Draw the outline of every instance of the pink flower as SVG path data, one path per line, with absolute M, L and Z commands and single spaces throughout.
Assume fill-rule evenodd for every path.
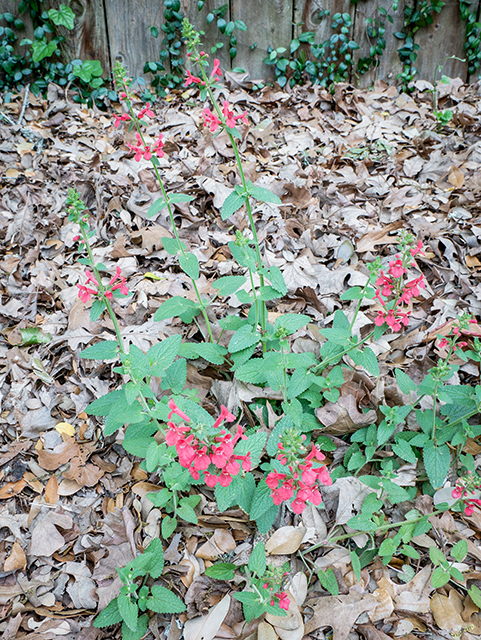
M 219 416 L 215 422 L 212 428 L 217 428 L 225 419 L 227 422 L 231 422 L 235 421 L 235 416 L 228 411 L 227 408 L 222 405 L 221 406 L 221 412 Z
M 236 124 L 236 120 L 240 119 L 246 124 L 248 124 L 247 117 L 246 119 L 247 111 L 244 112 L 240 115 L 236 116 L 229 108 L 229 102 L 224 100 L 223 105 L 223 114 L 226 120 L 227 127 L 231 128 L 235 128 Z
M 79 297 L 83 303 L 85 303 L 89 301 L 91 296 L 93 296 L 97 295 L 97 291 L 89 288 L 83 285 L 76 284 L 79 289 Z
M 106 294 L 107 297 L 112 298 L 112 292 L 119 289 L 123 295 L 128 295 L 128 289 L 126 285 L 126 279 L 121 276 L 121 269 L 117 265 L 116 269 L 116 273 L 111 279 L 109 283 L 109 287 L 111 287 L 110 291 L 107 291 Z M 114 285 L 115 281 L 120 279 L 120 282 Z
M 73 237 L 73 241 L 77 241 L 80 240 L 80 235 L 77 235 Z
M 99 284 L 95 277 L 87 270 L 86 271 L 87 279 L 85 284 L 87 284 L 90 282 L 91 282 L 96 286 L 97 286 L 98 288 Z
M 125 121 L 130 121 L 131 119 L 130 115 L 126 113 L 125 113 L 120 116 L 116 114 L 113 116 L 115 120 L 114 125 L 115 128 L 119 128 L 120 122 Z
M 272 471 L 267 475 L 266 479 L 266 483 L 268 487 L 272 489 L 276 489 L 279 485 L 279 483 L 283 481 L 287 476 L 286 474 L 280 473 L 276 471 Z
M 449 341 L 445 338 L 441 339 L 438 345 L 438 348 L 443 348 L 449 345 Z
M 396 278 L 402 277 L 401 276 L 408 271 L 403 267 L 403 263 L 401 258 L 397 254 L 396 260 L 389 262 L 389 274 Z
M 145 160 L 150 160 L 155 153 L 158 157 L 163 157 L 164 153 L 162 149 L 164 146 L 162 139 L 162 134 L 159 134 L 159 138 L 152 148 L 144 143 L 139 133 L 136 133 L 137 145 L 133 145 L 127 142 L 127 146 L 133 151 L 135 151 L 135 155 L 134 157 L 135 161 L 139 162 L 143 156 Z
M 288 594 L 284 592 L 280 592 L 275 594 L 278 599 L 279 597 L 279 607 L 287 611 L 289 609 L 290 601 L 287 595 Z
M 217 80 L 216 75 L 219 79 L 221 77 L 222 73 L 220 69 L 220 63 L 219 59 L 214 59 L 214 64 L 213 69 L 211 74 L 211 78 L 216 78 Z
M 305 508 L 306 504 L 307 503 L 299 498 L 297 498 L 292 502 L 291 506 L 294 513 L 301 514 Z
M 381 326 L 384 324 L 385 318 L 385 313 L 381 310 L 377 312 L 377 316 L 374 321 L 374 322 L 376 326 Z
M 214 474 L 212 474 L 206 471 L 204 474 L 204 480 L 206 485 L 212 488 L 215 487 L 218 482 L 219 478 Z
M 184 88 L 190 85 L 191 84 L 203 84 L 203 82 L 201 78 L 192 75 L 190 71 L 188 69 L 187 72 L 187 78 L 184 84 Z
M 205 120 L 204 127 L 209 126 L 210 132 L 214 133 L 221 124 L 222 126 L 222 122 L 214 113 L 213 114 L 209 108 L 205 108 L 202 114 Z
M 392 279 L 386 276 L 382 270 L 380 274 L 375 283 L 380 289 L 378 289 L 378 294 L 381 289 L 381 294 L 386 297 L 390 295 L 394 287 L 394 283 L 393 283 Z
M 419 240 L 415 248 L 411 248 L 410 251 L 410 252 L 413 257 L 417 254 L 420 253 L 421 255 L 425 255 L 423 251 L 422 250 L 422 242 L 423 241 Z
M 151 110 L 151 106 L 149 101 L 144 108 L 140 110 L 139 115 L 138 113 L 138 118 L 141 119 L 146 115 L 154 119 L 155 115 Z
M 467 506 L 466 506 L 464 510 L 464 514 L 467 516 L 471 516 L 472 515 L 474 511 L 474 507 L 471 505 Z
M 190 422 L 190 418 L 179 408 L 177 406 L 174 400 L 170 399 L 168 402 L 168 406 L 171 410 L 169 414 L 168 419 L 170 420 L 173 414 L 177 415 L 182 419 L 187 422 Z

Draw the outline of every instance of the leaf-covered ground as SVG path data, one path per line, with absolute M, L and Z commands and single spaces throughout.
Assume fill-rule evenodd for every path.
M 158 485 L 122 447 L 122 434 L 104 439 L 100 422 L 83 412 L 88 403 L 120 384 L 110 365 L 78 359 L 79 351 L 97 340 L 114 337 L 109 319 L 91 323 L 88 310 L 77 296 L 84 268 L 78 261 L 77 226 L 69 223 L 64 209 L 68 188 L 73 186 L 83 195 L 97 232 L 94 256 L 108 267 L 120 266 L 134 296 L 115 305 L 125 340 L 145 350 L 167 336 L 180 333 L 186 340 L 200 339 L 198 329 L 175 320 L 152 321 L 159 303 L 176 294 L 195 299 L 188 279 L 162 247 L 162 237 L 172 237 L 165 210 L 149 221 L 146 211 L 160 195 L 148 161 L 135 162 L 125 142 L 135 135 L 112 126 L 110 113 L 81 109 L 52 85 L 46 101 L 30 95 L 21 125 L 23 95 L 0 107 L 0 166 L 2 173 L 0 212 L 0 630 L 3 640 L 118 638 L 119 628 L 100 630 L 91 626 L 94 615 L 118 593 L 120 582 L 115 572 L 158 536 L 162 513 L 144 497 Z M 404 332 L 386 334 L 376 347 L 382 375 L 377 385 L 365 375 L 343 386 L 344 408 L 328 428 L 320 422 L 318 433 L 328 434 L 337 447 L 327 460 L 332 469 L 341 461 L 349 443 L 345 435 L 368 408 L 374 412 L 384 399 L 399 396 L 393 371 L 399 368 L 418 382 L 436 361 L 435 330 L 464 310 L 480 315 L 481 114 L 479 90 L 456 80 L 440 87 L 440 107 L 454 110 L 453 123 L 438 130 L 428 83 L 418 82 L 412 97 L 380 83 L 370 92 L 338 84 L 334 95 L 310 86 L 285 92 L 266 87 L 260 94 L 251 94 L 239 76 L 228 76 L 224 97 L 249 112 L 251 126 L 243 128 L 242 152 L 247 178 L 279 195 L 283 205 L 260 204 L 254 212 L 266 263 L 281 267 L 289 292 L 269 313 L 301 312 L 312 317 L 311 325 L 294 335 L 293 350 L 319 352 L 320 332 L 340 305 L 341 292 L 366 280 L 366 262 L 395 253 L 397 231 L 410 230 L 426 247 L 417 262 L 428 280 Z M 363 503 L 365 487 L 355 478 L 345 478 L 323 490 L 325 510 L 307 507 L 300 517 L 286 508 L 279 530 L 266 536 L 269 563 L 290 564 L 288 589 L 293 598 L 288 618 L 271 617 L 246 625 L 239 602 L 228 597 L 238 586 L 205 576 L 205 568 L 219 558 L 243 565 L 260 536 L 242 509 L 219 513 L 212 490 L 203 487 L 197 525 L 182 523 L 166 545 L 163 583 L 187 604 L 187 613 L 151 617 L 148 637 L 165 640 L 212 638 L 311 640 L 334 636 L 334 640 L 457 637 L 481 634 L 481 617 L 464 589 L 452 582 L 436 591 L 431 587 L 429 549 L 467 539 L 469 551 L 462 568 L 470 585 L 481 579 L 481 512 L 477 507 L 471 517 L 449 512 L 432 520 L 433 530 L 412 540 L 420 560 L 395 557 L 387 567 L 378 560 L 364 567 L 358 580 L 346 543 L 321 545 L 334 526 L 338 532 Z M 237 180 L 227 135 L 213 137 L 202 128 L 201 106 L 193 89 L 157 104 L 148 134 L 164 133 L 166 155 L 159 162 L 168 189 L 190 193 L 194 202 L 175 205 L 180 237 L 201 261 L 200 293 L 213 294 L 213 277 L 238 273 L 226 243 L 248 224 L 240 212 L 223 223 L 218 212 Z M 247 383 L 234 384 L 201 358 L 188 364 L 187 386 L 196 389 L 204 407 L 214 415 L 221 403 L 242 416 L 243 423 L 269 431 L 273 427 L 252 404 L 260 399 L 275 403 L 279 396 Z M 414 502 L 386 508 L 386 515 L 395 522 L 414 506 L 423 514 L 433 511 L 432 498 L 419 491 Z M 217 318 L 243 309 L 234 297 L 210 307 L 215 337 L 221 336 Z M 330 596 L 317 579 L 318 570 L 333 568 L 340 596 Z M 407 487 L 415 485 L 416 464 L 405 464 L 396 482 Z M 461 363 L 459 375 L 465 383 L 478 383 L 478 366 Z M 366 303 L 357 319 L 357 329 L 372 325 L 374 315 Z M 464 448 L 478 460 L 481 446 L 474 438 Z M 365 545 L 362 533 L 354 543 Z

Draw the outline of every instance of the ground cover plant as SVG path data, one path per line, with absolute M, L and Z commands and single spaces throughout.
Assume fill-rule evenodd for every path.
M 381 85 L 369 94 L 339 84 L 334 95 L 317 86 L 289 93 L 266 87 L 257 98 L 225 84 L 219 60 L 203 51 L 199 35 L 185 23 L 191 66 L 175 106 L 143 104 L 124 69 L 116 67 L 116 87 L 120 100 L 111 117 L 67 105 L 64 123 L 50 120 L 48 101 L 33 100 L 25 112 L 26 127 L 37 142 L 23 140 L 24 127 L 6 149 L 1 215 L 4 226 L 2 268 L 2 475 L 1 501 L 2 629 L 3 637 L 143 638 L 319 638 L 332 627 L 335 638 L 421 636 L 428 631 L 466 637 L 479 634 L 479 434 L 481 331 L 479 327 L 477 222 L 479 98 L 459 82 L 413 87 L 416 99 Z M 434 89 L 438 107 L 452 110 L 452 119 L 440 125 L 432 106 Z M 5 107 L 13 117 L 23 107 L 20 99 Z M 5 124 L 0 131 L 5 142 L 14 131 Z

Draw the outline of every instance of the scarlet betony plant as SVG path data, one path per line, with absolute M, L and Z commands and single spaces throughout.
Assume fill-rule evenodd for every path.
M 481 507 L 481 501 L 480 497 L 481 487 L 481 479 L 478 474 L 470 470 L 462 477 L 458 478 L 456 485 L 452 492 L 452 497 L 460 501 L 464 508 L 463 509 L 465 515 L 470 516 L 472 515 L 476 506 Z
M 168 193 L 162 180 L 162 163 L 176 161 L 165 156 L 163 135 L 146 136 L 144 123 L 156 117 L 151 104 L 138 108 L 136 93 L 123 68 L 117 65 L 115 75 L 124 113 L 114 116 L 114 128 L 134 134 L 124 142 L 136 162 L 149 162 L 160 184 L 161 197 L 150 207 L 149 216 L 167 208 L 174 237 L 162 240 L 165 252 L 178 258 L 178 264 L 191 279 L 194 296 L 175 296 L 162 303 L 154 316 L 154 321 L 178 317 L 185 323 L 196 322 L 197 330 L 189 343 L 177 333 L 154 345 L 145 353 L 135 346 L 125 347 L 111 299 L 131 294 L 119 268 L 102 282 L 103 265 L 95 265 L 90 245 L 96 232 L 89 229 L 85 206 L 75 192 L 68 194 L 69 218 L 80 226 L 78 250 L 87 252 L 85 280 L 77 284 L 80 300 L 91 305 L 94 320 L 107 310 L 113 322 L 117 338 L 92 345 L 80 353 L 83 359 L 120 359 L 113 371 L 122 375 L 125 383 L 86 407 L 87 414 L 102 416 L 105 438 L 120 430 L 118 440 L 127 452 L 143 458 L 142 467 L 159 484 L 159 490 L 146 496 L 162 513 L 161 536 L 168 540 L 181 521 L 196 523 L 201 491 L 216 502 L 220 512 L 239 506 L 263 534 L 284 521 L 299 522 L 307 505 L 322 508 L 322 489 L 340 477 L 355 474 L 372 489 L 360 513 L 347 521 L 352 530 L 374 533 L 400 526 L 399 533 L 382 542 L 378 553 L 387 563 L 403 542 L 429 529 L 428 517 L 414 510 L 404 523 L 385 524 L 384 506 L 414 499 L 417 487 L 404 487 L 396 483 L 398 471 L 406 463 L 419 467 L 434 491 L 442 487 L 454 462 L 466 469 L 474 465 L 462 450 L 467 438 L 481 435 L 481 427 L 471 423 L 481 407 L 481 387 L 450 384 L 460 367 L 450 361 L 455 351 L 458 358 L 481 363 L 481 341 L 473 335 L 474 319 L 463 314 L 452 325 L 449 336 L 440 336 L 438 347 L 448 353 L 416 383 L 398 366 L 394 376 L 405 401 L 401 404 L 373 406 L 377 418 L 344 438 L 349 448 L 334 470 L 324 454 L 336 448 L 331 439 L 320 434 L 353 376 L 381 376 L 374 345 L 387 330 L 397 334 L 416 321 L 415 304 L 428 294 L 422 266 L 425 250 L 421 242 L 408 233 L 400 233 L 398 250 L 382 262 L 378 259 L 359 274 L 366 285 L 351 287 L 340 296 L 347 305 L 326 317 L 315 329 L 321 336 L 318 355 L 292 349 L 297 331 L 313 329 L 310 316 L 296 313 L 278 314 L 276 300 L 288 294 L 281 268 L 264 264 L 255 219 L 257 202 L 277 206 L 281 200 L 265 188 L 246 179 L 237 142 L 249 134 L 249 113 L 215 97 L 222 77 L 221 63 L 202 50 L 199 35 L 185 22 L 184 33 L 193 69 L 187 73 L 185 88 L 202 99 L 201 126 L 207 136 L 225 135 L 234 152 L 237 182 L 219 212 L 224 221 L 236 212 L 245 213 L 249 224 L 244 234 L 237 230 L 228 247 L 237 266 L 235 274 L 218 278 L 211 283 L 218 294 L 209 298 L 199 293 L 200 262 L 183 240 L 174 215 L 176 203 L 193 200 L 188 194 Z M 200 404 L 195 390 L 185 388 L 188 361 L 201 359 L 217 368 L 227 381 L 248 383 L 261 390 L 249 407 L 270 428 L 256 429 L 235 419 L 236 407 L 221 407 L 213 417 Z M 266 565 L 266 558 L 256 545 L 246 569 L 246 590 L 234 593 L 243 604 L 246 621 L 268 612 L 282 615 L 289 606 L 286 568 L 280 573 Z M 145 622 L 136 624 L 132 611 L 167 610 L 166 605 L 143 598 L 142 588 L 129 573 L 125 578 L 126 589 L 114 612 L 139 639 Z M 219 317 L 220 309 L 212 306 L 217 298 L 235 295 L 247 313 Z M 218 562 L 205 572 L 219 579 L 232 579 L 238 566 Z M 459 483 L 454 495 L 468 512 L 473 504 L 468 489 Z M 355 324 L 362 307 L 373 329 L 359 334 Z M 352 535 L 352 531 L 335 536 L 333 527 L 326 542 L 336 542 Z M 360 417 L 367 407 L 357 407 Z M 410 429 L 404 428 L 410 415 Z

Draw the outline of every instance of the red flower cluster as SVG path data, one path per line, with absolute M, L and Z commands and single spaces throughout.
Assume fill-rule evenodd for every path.
M 230 105 L 228 101 L 224 101 L 222 112 L 225 119 L 225 123 L 228 128 L 235 128 L 237 120 L 241 119 L 246 124 L 248 124 L 247 117 L 247 111 L 245 111 L 239 115 L 235 115 L 233 111 L 230 110 Z M 204 127 L 209 126 L 210 132 L 215 132 L 224 122 L 208 108 L 205 108 L 202 113 L 205 120 Z
M 270 601 L 270 605 L 273 606 L 275 605 L 274 597 L 279 599 L 279 607 L 287 611 L 290 605 L 290 600 L 286 592 L 281 592 L 273 593 L 274 589 L 267 581 L 263 586 L 264 589 L 270 589 L 272 597 Z
M 121 122 L 124 121 L 130 121 L 131 119 L 130 115 L 126 113 L 124 113 L 120 116 L 114 113 L 114 120 L 115 118 L 114 127 L 118 128 Z
M 77 284 L 79 291 L 79 296 L 82 302 L 85 303 L 89 301 L 92 295 L 95 297 L 101 295 L 98 290 L 99 284 L 96 278 L 87 270 L 86 271 L 87 279 L 84 285 Z M 119 289 L 123 295 L 128 295 L 128 289 L 126 285 L 126 279 L 120 275 L 122 270 L 117 266 L 115 275 L 111 279 L 108 284 L 108 289 L 105 290 L 105 297 L 109 299 L 113 299 L 113 291 Z M 97 289 L 93 289 L 87 286 L 91 282 Z M 119 282 L 115 281 L 119 280 Z
M 133 151 L 135 151 L 135 161 L 139 162 L 143 156 L 146 160 L 150 160 L 154 154 L 159 158 L 164 156 L 163 148 L 164 144 L 162 140 L 163 136 L 160 132 L 157 142 L 152 146 L 144 144 L 141 137 L 139 133 L 136 133 L 136 137 L 138 142 L 136 146 L 131 144 L 127 142 L 127 146 Z
M 394 293 L 398 295 L 394 308 L 387 310 L 379 310 L 375 319 L 376 326 L 382 326 L 385 322 L 395 331 L 399 331 L 402 325 L 407 326 L 409 322 L 410 311 L 403 312 L 399 306 L 403 304 L 409 304 L 412 298 L 419 295 L 421 289 L 425 288 L 424 275 L 406 283 L 400 289 L 400 280 L 407 271 L 405 266 L 405 261 L 398 253 L 394 260 L 389 262 L 389 267 L 387 276 L 382 269 L 375 283 L 377 287 L 375 298 L 386 308 L 386 301 L 383 299 L 389 297 Z M 408 250 L 408 255 L 414 256 L 418 253 L 422 253 L 422 244 L 420 240 L 415 247 Z
M 461 499 L 465 505 L 464 512 L 465 516 L 471 516 L 474 511 L 474 505 L 481 506 L 481 499 L 473 497 L 468 497 L 469 494 L 473 494 L 481 489 L 481 479 L 480 477 L 468 470 L 468 476 L 463 478 L 459 478 L 452 492 L 452 498 Z
M 224 487 L 228 486 L 232 481 L 233 476 L 237 476 L 241 468 L 245 471 L 249 471 L 251 467 L 250 452 L 246 455 L 234 455 L 234 447 L 239 439 L 248 439 L 243 434 L 243 428 L 238 424 L 235 436 L 224 430 L 219 431 L 217 435 L 212 436 L 200 435 L 201 428 L 196 430 L 195 425 L 176 425 L 171 420 L 174 413 L 185 422 L 190 423 L 190 419 L 171 399 L 168 404 L 171 410 L 168 417 L 168 423 L 169 429 L 166 435 L 166 441 L 169 446 L 175 446 L 180 465 L 188 469 L 192 477 L 196 480 L 200 478 L 200 472 L 204 472 L 204 480 L 208 487 L 214 487 L 218 483 Z M 212 428 L 217 429 L 224 421 L 233 422 L 236 418 L 222 405 L 220 414 Z
M 317 480 L 328 486 L 333 484 L 325 465 L 314 467 L 313 459 L 321 462 L 325 457 L 315 444 L 304 460 L 291 458 L 289 465 L 283 444 L 279 443 L 280 452 L 276 457 L 281 463 L 288 468 L 289 472 L 281 473 L 274 470 L 267 475 L 266 484 L 271 490 L 271 497 L 276 505 L 295 497 L 291 505 L 294 512 L 300 514 L 305 508 L 307 501 L 317 506 L 322 503 L 322 497 L 317 486 Z

